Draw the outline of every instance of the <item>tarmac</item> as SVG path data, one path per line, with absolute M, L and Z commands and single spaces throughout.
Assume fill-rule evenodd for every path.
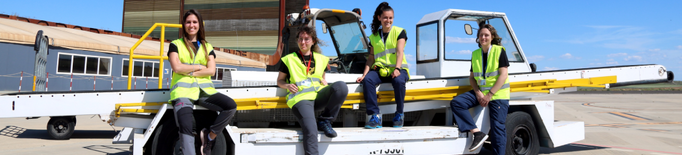
M 564 155 L 568 154 L 589 155 L 595 154 L 606 155 L 641 154 L 664 155 L 682 155 L 682 95 L 678 94 L 561 94 L 538 97 L 532 100 L 555 100 L 555 120 L 585 121 L 585 140 L 555 148 L 540 148 L 540 154 L 551 154 Z M 26 118 L 0 118 L 0 154 L 48 154 L 53 155 L 70 154 L 111 154 L 115 155 L 132 154 L 129 150 L 131 144 L 112 144 L 112 139 L 121 128 L 112 128 L 95 116 L 77 116 L 77 123 L 74 134 L 70 140 L 53 140 L 46 132 L 46 124 L 50 117 L 26 120 Z M 480 154 L 493 154 L 489 151 L 484 150 Z

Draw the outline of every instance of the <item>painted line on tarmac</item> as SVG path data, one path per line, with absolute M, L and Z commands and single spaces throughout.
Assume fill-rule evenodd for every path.
M 646 131 L 661 132 L 668 132 L 668 130 L 653 129 L 640 129 L 638 130 Z
M 618 116 L 624 118 L 632 120 L 652 120 L 647 118 L 646 118 L 632 114 L 623 112 L 607 112 L 610 114 Z
M 586 124 L 585 127 L 592 127 L 596 126 L 609 127 L 619 128 L 623 128 L 627 126 L 638 125 L 665 125 L 678 124 L 682 124 L 682 122 L 649 122 L 645 123 L 634 123 L 626 124 L 622 123 L 610 124 Z
M 669 154 L 682 155 L 682 153 L 671 152 L 661 151 L 652 150 L 642 149 L 634 148 L 622 147 L 614 146 L 600 145 L 594 144 L 576 143 L 571 143 L 574 144 L 590 146 L 600 147 L 613 148 L 624 149 L 631 150 L 644 151 L 648 152 L 663 153 Z
M 588 103 L 584 103 L 581 105 L 586 106 L 600 108 L 614 109 L 618 109 L 629 110 L 631 109 L 620 108 L 616 107 L 610 107 L 598 106 L 594 105 L 593 106 L 594 102 L 586 102 Z

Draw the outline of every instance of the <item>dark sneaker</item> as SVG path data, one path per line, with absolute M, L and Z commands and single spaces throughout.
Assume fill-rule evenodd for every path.
M 211 141 L 210 139 L 209 141 L 210 130 L 209 130 L 205 128 L 201 130 L 201 142 L 202 140 L 201 153 L 203 155 L 210 155 L 214 144 L 215 144 L 215 139 Z
M 404 123 L 404 115 L 405 114 L 401 113 L 396 112 L 395 115 L 395 117 L 393 119 L 393 127 L 396 128 L 402 128 Z
M 381 114 L 376 114 L 372 115 L 367 115 L 367 118 L 365 128 L 370 129 L 382 128 L 382 121 Z
M 333 138 L 337 136 L 337 134 L 333 129 L 331 124 L 329 120 L 321 120 L 323 121 L 319 121 L 317 125 L 318 129 L 319 130 L 323 131 L 326 136 L 330 138 Z
M 472 152 L 481 147 L 482 145 L 488 137 L 489 136 L 484 133 L 480 132 L 477 132 L 473 133 L 473 141 L 469 149 L 470 152 Z

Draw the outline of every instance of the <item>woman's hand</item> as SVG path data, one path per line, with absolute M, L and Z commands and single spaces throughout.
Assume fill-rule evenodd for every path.
M 481 106 L 485 107 L 486 106 L 487 106 L 489 102 L 490 102 L 492 98 L 492 94 L 491 93 L 487 93 L 483 98 L 483 103 L 481 103 Z
M 401 75 L 400 70 L 401 69 L 394 69 L 393 73 L 392 74 L 392 78 L 395 78 Z
M 326 79 L 322 79 L 321 81 L 322 85 L 326 86 L 327 85 L 329 84 L 327 83 Z
M 357 84 L 358 83 L 361 83 L 363 80 L 365 76 L 364 75 L 356 79 Z
M 476 91 L 475 94 L 478 101 L 481 106 L 483 106 L 487 105 L 487 102 L 483 99 L 485 99 L 485 95 L 480 91 Z
M 294 84 L 286 84 L 286 88 L 292 93 L 297 93 L 298 89 L 298 87 Z

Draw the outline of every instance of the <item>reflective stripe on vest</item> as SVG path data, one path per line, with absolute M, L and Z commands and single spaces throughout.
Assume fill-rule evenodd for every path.
M 391 67 L 395 68 L 396 66 L 396 64 L 386 65 L 385 63 L 381 62 L 375 62 L 378 63 L 382 64 L 382 65 L 387 67 Z M 409 67 L 409 64 L 403 63 L 401 66 L 401 68 L 405 69 Z
M 481 91 L 485 91 L 490 90 L 493 88 L 491 87 L 485 87 L 479 86 L 479 88 Z M 500 90 L 508 88 L 510 88 L 510 84 L 509 83 L 505 83 L 500 89 Z
M 199 87 L 201 88 L 214 87 L 213 83 L 201 83 L 201 84 L 194 82 L 196 83 L 189 83 L 181 82 L 177 82 L 171 89 L 171 91 L 179 87 L 186 88 L 192 88 Z
M 302 86 L 306 83 L 308 83 L 312 84 L 314 82 L 320 82 L 322 81 L 318 78 L 316 78 L 312 77 L 314 78 L 309 78 L 302 81 L 296 82 L 294 83 L 298 86 Z
M 383 52 L 373 55 L 376 57 L 374 58 L 379 58 L 387 55 L 388 54 L 394 54 L 398 51 L 394 48 L 390 49 L 388 49 Z
M 500 71 L 493 71 L 495 72 L 484 73 L 486 74 L 479 72 L 475 72 L 473 73 L 475 77 L 479 77 L 483 76 L 488 77 L 494 76 L 498 76 L 499 72 Z
M 299 95 L 310 92 L 315 92 L 317 90 L 316 87 L 310 87 L 308 88 L 304 88 L 303 90 L 297 91 L 299 92 L 289 94 L 287 100 L 290 100 Z

